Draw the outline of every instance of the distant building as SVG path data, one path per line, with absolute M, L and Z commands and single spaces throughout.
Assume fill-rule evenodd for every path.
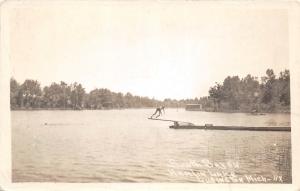
M 185 108 L 187 111 L 202 111 L 203 110 L 202 105 L 203 104 L 187 104 Z
M 113 103 L 108 101 L 109 102 L 104 102 L 102 105 L 104 109 L 112 109 L 113 107 Z

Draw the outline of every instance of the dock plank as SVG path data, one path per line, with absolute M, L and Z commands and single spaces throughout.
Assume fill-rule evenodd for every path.
M 150 120 L 164 121 L 168 122 L 172 122 L 175 124 L 168 127 L 174 129 L 189 129 L 216 130 L 235 130 L 242 131 L 240 130 L 249 131 L 291 131 L 291 127 L 287 126 L 255 126 L 224 126 L 220 125 L 214 126 L 213 124 L 201 125 L 194 125 L 193 123 L 182 121 L 168 119 L 154 118 L 147 118 Z M 187 123 L 184 125 L 178 125 L 178 123 Z M 177 122 L 177 126 L 176 124 Z
M 170 128 L 177 129 L 195 129 L 212 130 L 234 130 L 257 131 L 291 131 L 291 127 L 281 127 L 271 126 L 273 127 L 267 126 L 254 127 L 244 126 L 201 126 L 197 125 L 193 126 L 184 126 L 180 125 L 180 126 L 171 125 Z

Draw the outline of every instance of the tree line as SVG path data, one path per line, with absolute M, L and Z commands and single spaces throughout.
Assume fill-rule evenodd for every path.
M 164 101 L 160 101 L 153 98 L 151 99 L 147 97 L 135 96 L 128 92 L 127 94 L 113 92 L 108 89 L 100 88 L 102 89 L 95 89 L 87 93 L 82 85 L 76 82 L 74 83 L 68 84 L 62 81 L 59 83 L 53 83 L 49 86 L 42 88 L 40 84 L 37 80 L 27 79 L 21 84 L 17 82 L 14 78 L 11 78 L 10 83 L 10 101 L 11 109 L 82 109 L 113 109 L 132 108 L 155 107 L 163 105 L 167 107 L 183 107 L 189 100 L 183 100 L 165 99 Z
M 222 84 L 217 83 L 209 89 L 209 97 L 212 102 L 207 102 L 204 104 L 211 104 L 214 111 L 236 111 L 269 112 L 290 112 L 290 74 L 289 70 L 285 70 L 279 73 L 279 76 L 277 77 L 272 69 L 268 69 L 266 72 L 266 76 L 261 77 L 260 82 L 257 77 L 254 77 L 249 74 L 243 78 L 239 78 L 239 76 L 229 76 L 224 80 Z
M 243 111 L 247 112 L 254 111 L 261 112 L 290 111 L 290 75 L 289 70 L 282 71 L 277 78 L 272 69 L 268 69 L 265 76 L 259 79 L 250 75 L 250 74 L 243 78 L 236 76 L 229 76 L 224 80 L 222 84 L 217 83 L 209 89 L 208 96 L 199 98 L 175 100 L 177 99 L 166 99 L 162 101 L 151 98 L 133 95 L 129 92 L 125 94 L 118 92 L 113 92 L 108 89 L 101 88 L 97 88 L 87 93 L 82 85 L 76 82 L 69 84 L 62 81 L 59 83 L 53 83 L 42 88 L 40 84 L 37 80 L 27 79 L 21 84 L 12 77 L 10 81 L 10 101 L 11 109 L 101 109 L 111 109 L 134 108 L 155 107 L 163 105 L 166 107 L 185 107 L 186 104 L 202 104 L 203 110 L 210 111 Z

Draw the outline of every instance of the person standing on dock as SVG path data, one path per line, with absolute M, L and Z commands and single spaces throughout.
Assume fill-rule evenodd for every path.
M 161 107 L 156 108 L 156 109 L 155 113 L 151 116 L 151 118 L 157 114 L 158 112 L 158 115 L 154 118 L 157 118 L 162 115 L 162 110 L 165 114 L 165 112 L 164 108 L 166 107 L 163 106 Z

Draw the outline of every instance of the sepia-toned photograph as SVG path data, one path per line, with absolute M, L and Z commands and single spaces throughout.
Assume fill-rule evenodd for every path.
M 9 54 L 11 147 L 11 183 L 188 183 L 211 184 L 293 184 L 291 131 L 294 127 L 291 122 L 290 43 L 289 12 L 286 8 L 224 7 L 205 6 L 201 2 L 179 1 L 174 2 L 104 1 L 54 1 L 26 1 L 13 3 L 5 15 L 6 30 L 8 34 L 6 50 Z

